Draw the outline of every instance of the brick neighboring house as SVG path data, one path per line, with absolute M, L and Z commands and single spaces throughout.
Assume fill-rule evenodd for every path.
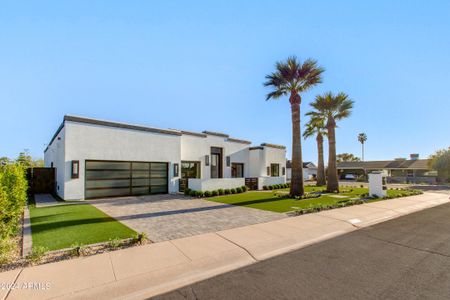
M 346 175 L 350 174 L 358 176 L 365 175 L 373 171 L 385 171 L 388 175 L 388 182 L 395 183 L 428 183 L 435 184 L 437 181 L 437 171 L 433 170 L 429 167 L 429 159 L 418 159 L 418 154 L 411 154 L 410 159 L 400 159 L 380 161 L 348 162 L 342 162 L 337 164 L 338 173 L 340 179 L 345 179 Z

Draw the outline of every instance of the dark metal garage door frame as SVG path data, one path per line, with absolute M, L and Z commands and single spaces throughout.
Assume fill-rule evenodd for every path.
M 133 163 L 138 164 L 149 164 L 149 173 L 148 177 L 149 182 L 148 186 L 150 191 L 144 195 L 156 194 L 168 194 L 169 185 L 169 162 L 153 161 L 134 161 L 112 160 L 99 160 L 89 159 L 85 161 L 84 172 L 85 176 L 84 181 L 84 189 L 85 199 L 111 198 L 116 197 L 133 196 L 132 188 L 141 187 L 146 187 L 146 185 L 140 186 L 133 185 L 133 179 L 147 179 L 147 178 L 133 177 Z M 160 179 L 164 177 L 152 177 L 152 164 L 166 164 L 166 178 L 165 190 L 153 193 L 152 193 L 151 189 L 152 185 L 151 183 L 152 179 Z M 94 170 L 107 172 L 108 171 L 129 171 L 129 177 L 124 177 L 116 178 L 88 179 L 87 173 Z M 129 180 L 128 186 L 112 187 L 103 187 L 87 188 L 87 181 L 101 181 L 104 180 Z M 128 187 L 129 191 L 127 194 L 112 196 L 86 197 L 87 193 L 87 190 L 96 190 L 115 189 L 119 189 L 119 188 L 124 189 Z M 129 167 L 126 169 L 88 169 L 88 162 L 113 163 L 128 163 Z M 154 187 L 158 186 L 161 187 L 164 185 L 154 185 Z M 145 194 L 138 194 L 143 195 Z

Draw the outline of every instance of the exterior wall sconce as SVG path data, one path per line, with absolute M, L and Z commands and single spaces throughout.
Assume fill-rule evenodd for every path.
M 231 158 L 232 157 L 228 156 L 226 158 L 226 163 L 227 167 L 230 167 L 231 165 Z
M 209 155 L 205 155 L 205 166 L 209 166 Z
M 79 161 L 77 160 L 72 160 L 71 165 L 71 177 L 72 179 L 76 179 L 79 178 Z
M 267 176 L 270 176 L 270 166 L 267 166 Z
M 179 164 L 177 163 L 176 162 L 173 166 L 173 173 L 174 175 L 172 176 L 177 177 L 179 176 Z
M 284 176 L 286 174 L 286 170 L 285 167 L 282 167 L 282 175 Z

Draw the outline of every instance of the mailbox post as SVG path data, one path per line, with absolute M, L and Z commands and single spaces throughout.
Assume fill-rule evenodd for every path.
M 386 196 L 387 195 L 386 174 L 383 172 L 373 172 L 368 174 L 369 178 L 369 196 L 376 195 L 376 196 L 381 198 Z

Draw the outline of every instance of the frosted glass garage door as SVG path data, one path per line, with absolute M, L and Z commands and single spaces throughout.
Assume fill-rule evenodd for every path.
M 86 161 L 85 194 L 86 199 L 135 195 L 144 195 L 164 193 L 168 193 L 168 163 L 160 162 L 144 162 L 100 161 Z

